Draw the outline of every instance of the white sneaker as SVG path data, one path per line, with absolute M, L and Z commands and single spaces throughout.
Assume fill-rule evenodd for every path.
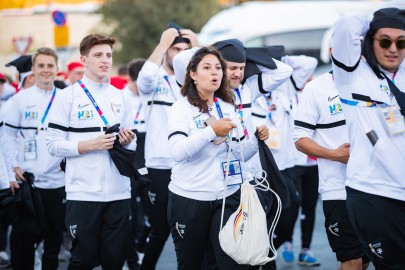
M 1 251 L 0 254 L 0 268 L 7 268 L 11 265 L 10 262 L 9 256 L 5 251 Z
M 43 246 L 43 242 L 42 242 L 36 247 L 35 252 L 35 257 L 34 270 L 41 270 L 42 268 L 42 262 Z

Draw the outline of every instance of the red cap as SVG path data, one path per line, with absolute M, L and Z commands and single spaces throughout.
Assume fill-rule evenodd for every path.
M 76 68 L 80 67 L 84 67 L 82 63 L 80 62 L 70 62 L 67 66 L 67 71 L 70 72 Z
M 56 75 L 57 76 L 64 76 L 65 78 L 66 74 L 64 71 L 58 71 Z
M 10 84 L 15 88 L 16 92 L 18 92 L 19 91 L 18 84 L 17 82 L 11 82 Z
M 114 76 L 116 77 L 111 77 L 110 80 L 110 84 L 117 88 L 121 90 L 124 89 L 128 82 L 128 80 L 124 78 L 119 76 Z
M 0 81 L 6 82 L 6 78 L 4 74 L 0 73 Z

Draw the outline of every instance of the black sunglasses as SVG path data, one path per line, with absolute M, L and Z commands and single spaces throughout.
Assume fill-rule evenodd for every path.
M 381 48 L 386 49 L 390 47 L 394 41 L 391 40 L 387 38 L 381 38 L 383 39 L 374 38 L 379 41 L 379 44 Z M 405 49 L 405 39 L 401 39 L 396 41 L 395 42 L 397 49 Z

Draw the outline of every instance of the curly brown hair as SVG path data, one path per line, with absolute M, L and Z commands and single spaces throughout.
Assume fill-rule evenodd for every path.
M 226 63 L 221 56 L 218 50 L 211 46 L 207 46 L 201 48 L 194 54 L 189 63 L 187 67 L 187 71 L 184 83 L 181 89 L 181 94 L 186 97 L 191 104 L 199 108 L 201 112 L 206 113 L 208 112 L 208 107 L 207 100 L 202 99 L 198 92 L 198 91 L 190 74 L 191 71 L 196 72 L 198 65 L 205 56 L 210 54 L 216 56 L 219 60 L 223 74 L 220 86 L 214 95 L 224 101 L 233 105 L 235 104 L 235 95 L 231 90 L 227 82 L 226 71 Z

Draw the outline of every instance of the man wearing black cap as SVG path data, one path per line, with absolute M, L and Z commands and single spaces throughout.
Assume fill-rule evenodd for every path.
M 154 269 L 162 250 L 170 232 L 167 217 L 168 185 L 170 181 L 171 169 L 174 163 L 169 150 L 167 118 L 169 107 L 181 96 L 179 88 L 175 80 L 173 68 L 173 57 L 180 52 L 190 47 L 198 46 L 197 39 L 195 33 L 190 30 L 182 28 L 173 23 L 170 23 L 167 30 L 163 32 L 158 45 L 145 63 L 139 74 L 137 82 L 140 93 L 147 106 L 146 111 L 146 117 L 147 129 L 145 143 L 145 159 L 151 181 L 149 196 L 151 205 L 150 216 L 151 230 L 142 265 L 142 269 Z
M 10 62 L 5 65 L 6 67 L 15 66 L 19 73 L 19 79 L 18 90 L 26 89 L 36 84 L 36 80 L 34 75 L 32 72 L 32 56 L 30 55 L 24 55 Z
M 394 8 L 385 8 L 375 12 L 371 23 L 364 18 L 353 16 L 344 17 L 336 23 L 332 37 L 333 73 L 343 108 L 349 130 L 350 150 L 350 158 L 347 165 L 347 178 L 346 182 L 348 215 L 369 257 L 377 269 L 405 269 L 405 198 L 404 194 L 405 186 L 404 176 L 405 152 L 405 125 L 403 116 L 405 112 L 405 70 L 402 65 L 405 54 L 405 10 Z

